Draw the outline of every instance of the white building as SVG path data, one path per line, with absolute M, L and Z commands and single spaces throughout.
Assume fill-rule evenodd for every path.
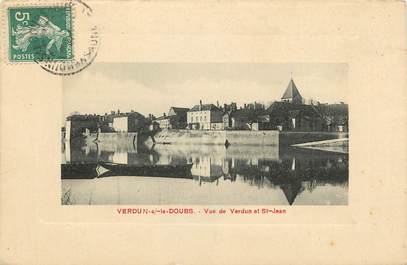
M 201 100 L 199 105 L 196 105 L 187 112 L 187 120 L 188 128 L 193 129 L 208 130 L 219 129 L 223 128 L 219 128 L 219 124 L 223 122 L 222 119 L 223 113 L 221 109 L 212 104 L 202 104 Z
M 128 132 L 128 117 L 124 116 L 120 117 L 115 117 L 113 120 L 113 127 L 115 131 L 120 132 Z
M 113 129 L 117 132 L 137 132 L 145 126 L 146 122 L 145 117 L 139 113 L 135 112 L 130 112 L 132 113 L 127 113 L 113 118 Z

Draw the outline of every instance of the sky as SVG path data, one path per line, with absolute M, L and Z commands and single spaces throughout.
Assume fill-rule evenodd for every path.
M 317 63 L 295 64 L 282 63 L 278 64 L 248 63 L 96 63 L 76 75 L 64 77 L 63 82 L 63 121 L 71 112 L 103 114 L 112 110 L 127 112 L 133 110 L 147 116 L 150 113 L 159 116 L 168 111 L 171 106 L 191 108 L 201 100 L 205 103 L 226 103 L 235 102 L 239 105 L 256 101 L 266 103 L 280 99 L 292 77 L 303 98 L 328 103 L 347 102 L 347 91 L 348 65 L 339 63 Z

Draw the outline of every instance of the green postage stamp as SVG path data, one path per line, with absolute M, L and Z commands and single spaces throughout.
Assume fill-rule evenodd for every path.
M 3 56 L 8 58 L 8 62 L 16 64 L 21 63 L 35 63 L 47 72 L 58 75 L 71 75 L 79 72 L 92 64 L 96 57 L 100 43 L 99 28 L 93 15 L 93 9 L 81 0 L 44 0 L 38 1 L 30 0 L 26 1 L 14 0 L 10 0 L 2 3 L 1 16 L 1 21 L 8 21 L 7 25 L 3 29 L 4 36 L 9 37 L 2 39 L 2 47 L 8 47 L 2 50 Z
M 9 32 L 9 60 L 15 62 L 31 62 L 47 60 L 59 61 L 70 60 L 73 58 L 72 38 L 72 14 L 71 6 L 65 5 L 66 6 L 44 7 L 12 7 L 8 8 Z

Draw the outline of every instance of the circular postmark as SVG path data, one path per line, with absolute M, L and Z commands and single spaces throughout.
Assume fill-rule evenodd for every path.
M 100 43 L 100 38 L 98 28 L 92 18 L 93 9 L 80 0 L 71 0 L 64 4 L 68 11 L 66 17 L 65 25 L 72 30 L 60 30 L 56 33 L 64 40 L 64 53 L 65 58 L 61 59 L 57 56 L 61 54 L 61 50 L 52 49 L 54 43 L 52 38 L 48 43 L 41 42 L 33 45 L 34 57 L 35 57 L 34 62 L 38 64 L 41 68 L 50 73 L 57 75 L 73 75 L 83 70 L 91 64 L 95 60 Z M 42 21 L 40 19 L 38 23 L 50 23 L 47 21 Z

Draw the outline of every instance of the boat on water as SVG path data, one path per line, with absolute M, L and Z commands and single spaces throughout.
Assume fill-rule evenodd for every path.
M 98 177 L 97 168 L 100 165 L 97 163 L 69 163 L 67 164 L 61 164 L 61 178 L 64 179 L 92 179 Z
M 122 164 L 107 162 L 103 162 L 99 164 L 108 171 L 100 176 L 98 177 L 111 176 L 141 176 L 164 177 L 183 178 L 192 179 L 191 169 L 193 164 L 173 165 L 156 165 L 142 166 L 134 165 Z
M 122 164 L 107 162 L 99 162 L 97 163 L 77 163 L 61 164 L 61 179 L 91 179 L 104 177 L 123 176 L 135 176 L 158 177 L 183 178 L 192 179 L 191 169 L 193 164 L 175 165 L 134 165 Z

